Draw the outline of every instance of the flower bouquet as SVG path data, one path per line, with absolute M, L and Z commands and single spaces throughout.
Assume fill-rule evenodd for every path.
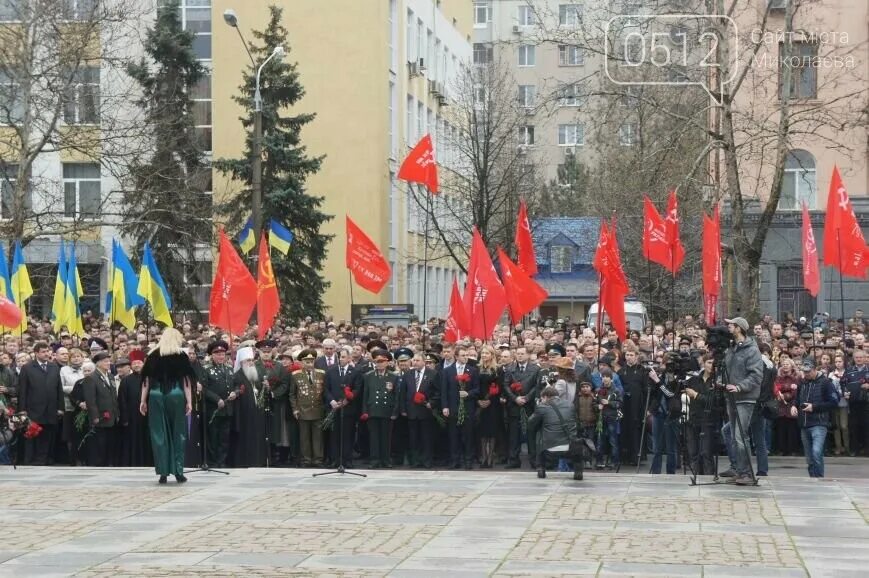
M 465 400 L 460 397 L 459 396 L 459 402 L 457 420 L 457 424 L 461 426 L 467 417 L 467 410 Z M 466 391 L 467 384 L 470 380 L 470 376 L 467 374 L 463 374 L 456 377 L 459 384 L 459 392 Z

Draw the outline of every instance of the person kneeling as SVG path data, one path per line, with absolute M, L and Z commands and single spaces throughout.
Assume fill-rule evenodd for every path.
M 572 460 L 574 469 L 574 479 L 581 480 L 583 476 L 583 457 L 570 455 L 570 442 L 576 438 L 576 424 L 572 405 L 566 400 L 559 397 L 556 389 L 549 385 L 541 392 L 539 401 L 532 416 L 528 419 L 528 436 L 536 436 L 539 430 L 541 437 L 538 447 L 540 449 L 537 460 L 538 470 L 538 478 L 546 478 L 545 470 L 547 459 L 554 457 L 566 457 Z

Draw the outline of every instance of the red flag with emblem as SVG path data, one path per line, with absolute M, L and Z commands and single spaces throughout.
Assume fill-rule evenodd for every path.
M 715 324 L 717 302 L 720 291 L 722 277 L 721 268 L 720 218 L 717 205 L 711 218 L 704 214 L 703 218 L 702 253 L 703 289 L 705 310 L 705 320 L 709 326 Z
M 644 195 L 644 221 L 643 244 L 643 255 L 647 260 L 661 265 L 669 269 L 672 261 L 670 246 L 667 239 L 667 228 L 664 220 L 648 196 Z
M 259 247 L 257 286 L 257 308 L 258 338 L 263 339 L 268 331 L 274 325 L 274 320 L 280 310 L 280 300 L 270 256 L 269 246 L 266 240 L 265 232 L 263 230 Z
M 517 248 L 517 264 L 527 275 L 532 277 L 538 273 L 536 258 L 531 230 L 527 212 L 527 207 L 525 201 L 521 201 L 517 218 L 517 225 L 514 242 Z
M 247 327 L 252 313 L 257 301 L 257 283 L 221 228 L 220 234 L 218 263 L 210 297 L 209 323 L 235 334 L 242 334 Z
M 423 183 L 432 194 L 437 195 L 439 188 L 437 165 L 432 142 L 430 135 L 426 134 L 410 152 L 399 169 L 398 178 L 410 182 Z
M 473 338 L 489 339 L 506 307 L 507 302 L 504 288 L 499 279 L 484 242 L 478 230 L 474 227 L 467 281 L 464 294 L 463 301 L 469 324 L 468 335 Z
M 548 292 L 535 281 L 518 265 L 513 263 L 502 249 L 498 246 L 498 256 L 500 268 L 509 308 L 509 314 L 513 323 L 518 323 L 524 315 L 534 310 L 548 298 Z
M 373 293 L 379 293 L 388 282 L 391 275 L 391 267 L 374 242 L 352 220 L 348 215 L 346 219 L 346 233 L 347 237 L 345 258 L 347 267 L 351 272 L 356 283 L 365 289 Z
M 627 280 L 622 268 L 616 235 L 616 228 L 614 220 L 609 227 L 602 221 L 599 241 L 593 264 L 600 275 L 601 281 L 599 311 L 599 320 L 603 319 L 604 311 L 608 317 L 613 327 L 621 338 L 625 340 L 627 333 L 627 324 L 624 306 L 624 298 L 629 292 Z
M 685 251 L 680 239 L 678 209 L 678 201 L 675 189 L 671 191 L 668 201 L 667 216 L 665 220 L 666 228 L 666 239 L 671 251 L 670 262 L 664 266 L 674 275 L 677 273 L 684 261 L 685 255 Z
M 863 234 L 854 212 L 849 196 L 842 182 L 838 168 L 834 166 L 833 173 L 828 194 L 827 207 L 824 229 L 824 264 L 835 267 L 840 270 L 842 274 L 862 279 L 866 278 L 869 264 L 869 254 Z
M 818 254 L 810 217 L 807 205 L 803 202 L 802 213 L 802 237 L 803 247 L 802 251 L 803 265 L 803 274 L 804 286 L 814 298 L 817 296 L 820 288 L 820 276 L 818 262 Z
M 467 317 L 458 284 L 458 280 L 454 279 L 450 301 L 449 311 L 446 320 L 445 327 L 444 340 L 451 343 L 457 342 L 469 331 Z

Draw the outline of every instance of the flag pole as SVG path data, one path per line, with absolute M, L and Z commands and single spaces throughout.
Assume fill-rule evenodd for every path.
M 428 264 L 429 238 L 429 217 L 431 210 L 431 195 L 426 193 L 426 199 L 424 239 L 424 259 L 423 290 L 422 325 L 421 330 L 422 336 L 422 350 L 426 351 L 426 332 L 422 330 L 423 328 L 427 328 L 427 298 L 428 288 L 427 284 Z M 419 194 L 419 184 L 417 184 L 417 191 Z
M 350 300 L 351 308 L 350 315 L 350 319 L 351 325 L 354 325 L 353 313 L 354 301 L 353 288 L 353 284 L 354 280 L 353 279 L 352 270 L 348 268 L 349 284 Z
M 21 278 L 22 274 L 20 272 L 16 281 L 17 291 L 18 297 L 21 303 L 19 303 L 19 307 L 22 313 L 22 319 L 19 325 L 19 350 L 23 350 L 23 328 L 27 321 L 26 318 L 24 306 L 24 300 L 21 296 Z M 24 266 L 23 259 L 23 249 L 22 252 L 22 267 Z
M 842 255 L 841 242 L 840 229 L 837 228 L 836 232 L 838 249 L 839 265 L 839 281 L 840 303 L 840 310 L 842 322 L 842 330 L 844 335 L 845 320 L 844 307 L 843 277 L 842 266 L 843 259 Z

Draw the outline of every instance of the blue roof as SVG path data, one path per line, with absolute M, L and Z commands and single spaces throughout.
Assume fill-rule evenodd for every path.
M 592 263 L 599 235 L 601 219 L 597 217 L 582 217 L 576 218 L 556 217 L 554 218 L 543 218 L 533 220 L 531 224 L 537 260 L 539 264 L 549 264 L 549 246 L 572 243 L 577 249 L 574 255 L 574 264 L 588 265 Z

